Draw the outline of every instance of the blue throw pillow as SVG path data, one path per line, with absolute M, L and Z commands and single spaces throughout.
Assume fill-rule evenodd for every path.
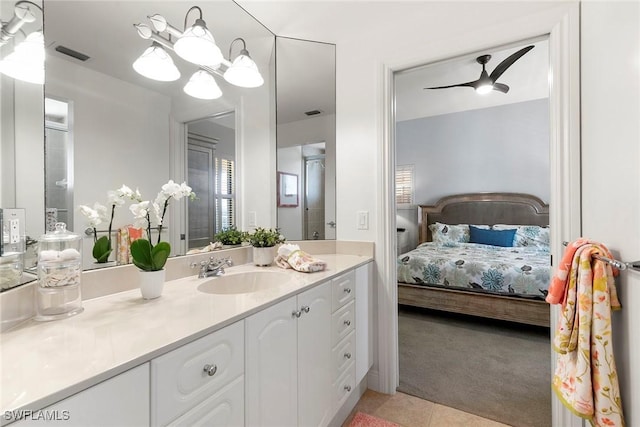
M 502 247 L 512 247 L 516 230 L 517 229 L 503 230 L 490 230 L 478 228 L 473 226 L 469 226 L 470 234 L 469 242 Z

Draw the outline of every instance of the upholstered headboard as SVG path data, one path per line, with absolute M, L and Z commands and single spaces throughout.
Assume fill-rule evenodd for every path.
M 472 193 L 453 195 L 442 198 L 434 205 L 421 205 L 420 242 L 431 241 L 431 233 L 428 226 L 436 222 L 448 224 L 483 224 L 488 225 L 501 224 L 532 225 L 547 226 L 549 222 L 549 206 L 536 196 L 520 193 L 487 193 Z

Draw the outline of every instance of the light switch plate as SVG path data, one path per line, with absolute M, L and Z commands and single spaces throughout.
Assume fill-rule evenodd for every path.
M 248 226 L 251 227 L 256 227 L 257 225 L 257 215 L 255 211 L 249 211 L 248 214 Z
M 368 230 L 369 228 L 369 212 L 367 211 L 358 211 L 357 214 L 357 229 L 362 230 Z

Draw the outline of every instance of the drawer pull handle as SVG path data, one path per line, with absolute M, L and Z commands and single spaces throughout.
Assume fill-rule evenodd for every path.
M 349 385 L 345 385 L 344 387 L 344 391 L 345 390 L 348 392 L 352 391 L 351 390 L 351 386 Z
M 217 367 L 215 364 L 211 365 L 210 364 L 206 364 L 204 367 L 204 372 L 206 372 L 208 376 L 214 376 L 217 371 Z
M 308 306 L 302 306 L 301 310 L 305 313 L 309 313 L 310 309 L 310 307 Z
M 302 313 L 301 311 L 297 310 L 292 312 L 292 317 L 300 318 Z
M 351 293 L 351 289 L 349 288 L 345 288 L 344 291 L 345 293 L 349 294 Z
M 352 356 L 351 353 L 348 352 L 344 354 L 344 357 L 347 359 L 351 359 Z
M 351 321 L 349 320 L 345 320 L 344 323 L 344 325 L 349 326 L 351 325 Z

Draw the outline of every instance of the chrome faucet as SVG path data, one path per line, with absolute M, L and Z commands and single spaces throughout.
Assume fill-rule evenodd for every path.
M 215 276 L 219 276 L 225 273 L 224 267 L 233 265 L 231 258 L 227 258 L 217 259 L 215 257 L 211 257 L 208 261 L 202 261 L 200 264 L 200 269 L 198 274 L 198 278 L 205 278 Z M 196 266 L 196 263 L 191 266 Z

